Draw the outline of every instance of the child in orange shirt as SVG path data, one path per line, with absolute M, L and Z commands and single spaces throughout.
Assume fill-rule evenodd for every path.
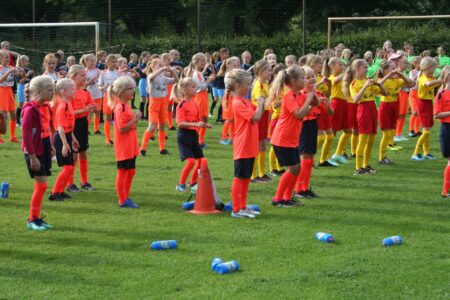
M 271 138 L 271 142 L 278 160 L 281 166 L 285 166 L 287 170 L 281 177 L 276 193 L 272 201 L 272 205 L 280 207 L 290 207 L 300 204 L 292 199 L 292 193 L 296 184 L 300 169 L 300 163 L 299 142 L 302 125 L 302 120 L 308 113 L 313 102 L 318 100 L 314 93 L 313 85 L 311 85 L 307 95 L 299 93 L 305 86 L 305 73 L 303 69 L 297 65 L 293 65 L 285 70 L 278 72 L 274 81 L 272 90 L 275 94 L 270 98 L 278 98 L 282 93 L 285 85 L 289 88 L 289 92 L 282 97 L 281 113 Z
M 55 91 L 61 99 L 62 101 L 58 106 L 55 117 L 55 124 L 56 132 L 54 138 L 54 146 L 56 150 L 56 156 L 58 164 L 62 169 L 57 178 L 49 198 L 52 201 L 65 201 L 63 200 L 71 197 L 63 192 L 69 180 L 73 176 L 75 164 L 74 159 L 74 153 L 78 152 L 79 144 L 74 134 L 75 116 L 71 101 L 75 94 L 76 88 L 74 82 L 70 79 L 61 79 L 56 85 Z
M 139 153 L 136 125 L 141 118 L 142 114 L 139 110 L 134 114 L 128 102 L 134 98 L 135 88 L 136 84 L 135 80 L 128 76 L 124 76 L 117 79 L 108 90 L 108 94 L 110 95 L 109 104 L 114 110 L 115 119 L 114 126 L 115 143 L 114 148 L 117 165 L 116 188 L 120 208 L 129 208 L 134 209 L 139 207 L 130 198 L 130 192 L 133 178 L 135 174 L 136 158 Z M 111 97 L 117 99 L 115 106 Z
M 231 190 L 232 196 L 232 211 L 231 216 L 235 218 L 254 218 L 257 212 L 247 208 L 247 195 L 254 164 L 259 151 L 259 145 L 258 123 L 263 113 L 266 99 L 262 97 L 257 98 L 257 107 L 252 102 L 245 98 L 249 93 L 251 86 L 251 76 L 245 71 L 241 69 L 235 69 L 229 73 L 228 80 L 227 89 L 225 93 L 228 97 L 233 97 L 232 104 L 233 117 L 235 122 L 235 138 L 233 143 L 234 177 Z
M 212 128 L 211 125 L 202 121 L 202 117 L 198 105 L 191 100 L 195 96 L 197 84 L 192 78 L 182 78 L 173 88 L 173 93 L 176 98 L 182 100 L 177 104 L 176 121 L 178 127 L 177 142 L 181 160 L 186 160 L 186 164 L 181 173 L 179 181 L 176 188 L 179 192 L 186 192 L 186 180 L 192 170 L 193 170 L 192 176 L 190 182 L 191 187 L 197 183 L 198 171 L 200 164 L 200 159 L 204 157 L 203 152 L 199 144 L 198 133 L 199 128 Z

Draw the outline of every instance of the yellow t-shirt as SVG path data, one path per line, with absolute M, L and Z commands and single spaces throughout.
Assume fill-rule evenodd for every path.
M 272 114 L 271 119 L 275 119 L 279 117 L 281 112 L 281 104 L 278 108 L 274 108 L 274 106 L 273 106 L 275 102 L 280 102 L 282 101 L 282 97 L 288 93 L 289 92 L 289 88 L 285 86 L 284 87 L 282 93 L 282 95 L 278 97 L 278 99 L 273 103 L 272 104 Z
M 390 78 L 385 81 L 383 85 L 387 92 L 387 96 L 381 96 L 381 97 L 380 101 L 388 103 L 397 101 L 399 92 L 401 88 L 405 86 L 405 83 L 403 79 L 399 78 Z
M 342 80 L 337 83 L 334 83 L 334 81 L 337 76 L 331 75 L 330 74 L 329 79 L 331 82 L 331 89 L 330 98 L 333 99 L 339 99 L 346 100 L 342 89 L 342 85 L 343 81 Z
M 264 97 L 262 98 L 267 99 L 269 95 L 269 84 L 267 83 L 262 83 L 258 80 L 255 80 L 252 90 L 251 96 L 251 100 L 254 105 L 257 106 L 257 99 L 259 99 L 259 97 Z M 270 110 L 271 107 L 269 106 L 265 106 L 265 111 Z
M 433 100 L 434 98 L 434 87 L 430 87 L 426 86 L 427 82 L 435 80 L 436 79 L 432 76 L 428 76 L 425 74 L 421 74 L 420 78 L 419 78 L 417 86 L 418 86 L 418 98 L 425 100 Z
M 367 88 L 366 88 L 362 97 L 358 103 L 365 102 L 374 101 L 376 95 L 380 94 L 381 91 L 378 85 L 372 85 Z M 350 85 L 350 94 L 352 98 L 352 103 L 353 101 L 353 97 L 357 95 L 364 85 L 368 79 L 364 79 L 360 80 L 353 80 L 351 84 Z
M 325 95 L 328 91 L 328 86 L 324 84 L 320 84 L 317 88 L 317 91 Z M 319 75 L 316 75 L 316 84 L 320 82 L 322 80 L 323 76 L 321 74 L 317 74 Z

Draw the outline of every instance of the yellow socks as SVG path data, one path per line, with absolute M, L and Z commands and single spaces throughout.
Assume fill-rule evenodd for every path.
M 343 155 L 345 152 L 347 145 L 349 137 L 350 139 L 351 134 L 343 132 L 340 137 L 339 140 L 336 151 L 336 155 Z
M 351 154 L 354 155 L 356 154 L 357 150 L 356 150 L 358 145 L 359 135 L 353 134 L 352 133 L 351 146 Z
M 430 131 L 428 130 L 424 130 L 423 134 L 425 137 L 424 136 L 423 148 L 424 156 L 428 155 L 430 152 Z
M 382 138 L 380 143 L 379 154 L 379 161 L 383 160 L 386 156 L 386 152 L 391 136 L 391 131 L 389 130 L 383 130 L 382 133 Z
M 269 168 L 270 172 L 275 171 L 273 170 L 278 170 L 277 165 L 277 160 L 274 149 L 275 148 L 271 147 L 269 153 Z
M 356 149 L 356 170 L 360 170 L 363 166 L 364 157 L 366 145 L 368 144 L 369 139 L 369 135 L 367 134 L 360 134 L 359 136 L 358 143 Z M 352 141 L 353 143 L 353 138 Z
M 364 150 L 364 154 L 363 167 L 365 168 L 369 165 L 370 155 L 371 157 L 371 152 L 373 148 L 376 134 L 372 134 L 370 135 L 369 135 L 367 144 Z
M 259 165 L 258 167 L 259 157 L 259 153 L 255 158 L 255 160 L 252 173 L 251 180 L 254 180 L 257 176 L 258 178 L 258 173 Z
M 414 156 L 419 154 L 422 146 L 423 146 L 424 154 L 425 155 L 426 155 L 430 152 L 425 153 L 426 150 L 429 151 L 429 137 L 430 131 L 424 129 L 422 134 L 418 140 L 415 147 Z M 425 146 L 426 140 L 427 142 L 427 146 Z
M 260 151 L 258 157 L 258 163 L 259 177 L 263 177 L 265 174 L 265 164 L 266 152 L 264 151 Z
M 322 163 L 328 160 L 331 156 L 331 152 L 334 138 L 334 134 L 327 134 L 325 137 L 325 141 L 321 152 L 320 163 Z
M 318 135 L 317 140 L 317 149 L 321 149 L 325 141 L 326 137 L 326 135 Z

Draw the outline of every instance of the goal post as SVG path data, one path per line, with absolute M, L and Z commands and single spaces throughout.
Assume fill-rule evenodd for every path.
M 29 27 L 27 28 L 46 27 L 80 27 L 93 26 L 95 29 L 95 52 L 97 53 L 100 49 L 100 23 L 98 22 L 66 22 L 64 23 L 0 23 L 0 28 L 22 28 Z
M 359 21 L 378 20 L 409 20 L 432 19 L 450 19 L 450 15 L 427 15 L 423 16 L 391 16 L 369 17 L 328 17 L 327 44 L 328 48 L 331 48 L 332 38 L 331 40 L 332 24 L 334 22 Z

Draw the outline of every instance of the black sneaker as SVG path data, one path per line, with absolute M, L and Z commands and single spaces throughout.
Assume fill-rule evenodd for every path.
M 260 176 L 260 179 L 267 182 L 272 180 L 268 175 L 264 174 L 261 178 Z
M 94 132 L 94 135 L 103 135 L 101 131 L 99 130 L 98 130 Z
M 71 199 L 73 197 L 68 194 L 64 192 L 63 193 L 59 193 L 59 195 L 63 200 L 67 199 Z
M 86 190 L 91 191 L 95 190 L 95 189 L 89 182 L 85 182 L 87 183 L 81 185 L 81 188 Z
M 109 145 L 114 145 L 114 143 L 111 139 L 109 142 Z
M 68 185 L 67 190 L 69 192 L 81 192 L 81 190 L 74 184 L 73 184 L 69 186 Z
M 420 132 L 415 133 L 414 137 L 420 137 L 422 134 L 422 132 L 418 131 Z
M 164 149 L 160 151 L 161 156 L 162 155 L 166 155 L 169 154 L 168 150 Z
M 140 150 L 140 156 L 145 157 L 146 155 L 146 150 Z
M 363 168 L 362 168 L 358 170 L 356 169 L 354 170 L 354 174 L 355 176 L 362 175 L 366 175 L 367 173 L 365 169 Z
M 325 161 L 321 163 L 319 163 L 319 167 L 337 167 L 335 166 L 330 163 L 331 162 Z
M 286 169 L 282 169 L 277 172 L 281 175 L 285 173 L 286 171 Z
M 166 140 L 168 140 L 168 136 L 166 134 L 165 139 Z
M 408 134 L 408 136 L 412 138 L 413 137 L 415 137 L 415 133 L 412 129 Z
M 302 199 L 306 198 L 307 199 L 312 198 L 307 191 L 299 191 L 301 192 L 296 192 L 294 195 L 294 197 L 298 199 Z
M 346 154 L 348 153 L 344 153 L 343 156 L 348 160 L 351 158 Z
M 370 166 L 369 165 L 364 168 L 365 169 L 367 174 L 371 174 L 372 175 L 377 173 L 377 171 Z
M 379 164 L 386 165 L 392 165 L 393 163 L 389 158 L 385 157 L 383 159 L 379 161 Z
M 351 154 L 351 158 L 356 158 L 356 154 Z
M 283 206 L 286 207 L 292 207 L 299 206 L 298 202 L 295 202 L 291 200 L 286 200 L 288 201 L 283 201 Z
M 172 127 L 167 130 L 174 131 L 177 129 L 175 127 Z
M 305 192 L 311 197 L 309 198 L 319 198 L 319 196 L 315 193 L 313 192 L 311 188 Z
M 253 183 L 268 183 L 268 181 L 261 178 L 262 177 L 257 177 L 254 179 L 250 181 Z
M 272 200 L 271 205 L 277 207 L 282 207 L 283 205 L 284 200 L 283 202 L 283 200 L 279 200 L 279 201 Z
M 289 200 L 292 201 L 295 205 L 296 206 L 304 206 L 304 203 L 300 201 L 295 199 L 293 199 Z
M 154 136 L 150 138 L 151 141 L 155 141 L 155 137 Z
M 64 201 L 64 198 L 61 197 L 61 194 L 50 194 L 48 198 L 48 200 L 53 201 L 57 201 L 59 202 Z

